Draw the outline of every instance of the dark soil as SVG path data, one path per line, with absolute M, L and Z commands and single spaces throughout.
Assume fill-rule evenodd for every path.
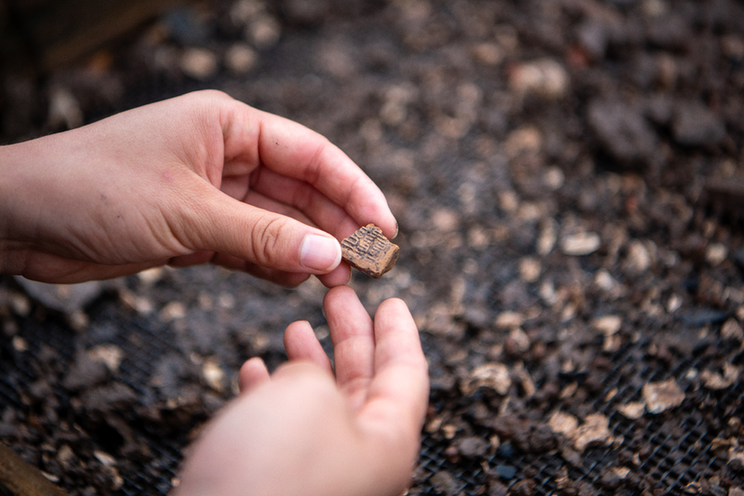
M 314 2 L 239 0 L 203 4 L 169 13 L 154 25 L 72 67 L 41 76 L 4 75 L 0 140 L 10 142 L 95 120 L 116 111 L 202 87 L 218 88 L 256 107 L 300 121 L 330 138 L 360 164 L 385 192 L 400 224 L 398 266 L 378 281 L 357 273 L 352 283 L 371 312 L 386 297 L 403 297 L 416 317 L 430 365 L 432 391 L 421 456 L 409 493 L 441 495 L 741 494 L 743 463 L 744 238 L 740 225 L 744 201 L 744 5 L 734 0 L 450 0 L 327 0 Z M 184 447 L 207 418 L 234 394 L 238 367 L 247 358 L 260 354 L 273 369 L 284 359 L 280 334 L 291 320 L 309 319 L 325 343 L 329 343 L 320 305 L 324 290 L 316 280 L 290 291 L 210 266 L 132 276 L 97 287 L 92 299 L 54 310 L 37 292 L 6 276 L 0 287 L 0 438 L 72 494 L 159 494 L 172 487 Z M 194 46 L 206 49 L 197 68 L 184 58 Z M 239 67 L 236 53 L 256 62 Z

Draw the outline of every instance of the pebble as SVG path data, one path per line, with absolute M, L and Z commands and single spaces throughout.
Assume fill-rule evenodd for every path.
M 592 321 L 592 327 L 607 337 L 616 333 L 620 330 L 622 324 L 622 320 L 619 316 L 613 315 L 608 315 L 596 319 Z
M 578 427 L 573 436 L 573 444 L 576 449 L 581 452 L 591 445 L 600 444 L 607 444 L 613 440 L 609 429 L 609 418 L 602 414 L 591 414 L 586 416 L 583 423 Z
M 515 344 L 517 348 L 520 352 L 526 352 L 530 347 L 531 342 L 525 331 L 518 327 L 512 329 L 509 333 L 508 340 Z
M 473 46 L 471 50 L 472 56 L 475 61 L 484 65 L 495 66 L 502 62 L 504 55 L 503 51 L 499 45 L 495 43 L 478 43 Z
M 13 336 L 12 341 L 13 349 L 19 353 L 23 353 L 29 349 L 29 345 L 27 341 L 23 338 L 19 336 Z
M 109 370 L 113 373 L 117 372 L 123 358 L 124 354 L 123 350 L 118 346 L 111 344 L 102 344 L 94 347 L 89 350 L 89 355 L 93 360 L 101 362 L 105 364 Z
M 196 80 L 203 81 L 210 79 L 216 75 L 218 68 L 218 63 L 216 55 L 210 50 L 203 48 L 194 47 L 188 48 L 182 54 L 179 65 L 184 74 Z
M 543 183 L 552 191 L 556 191 L 561 188 L 564 184 L 565 180 L 565 176 L 562 170 L 558 167 L 553 166 L 546 169 L 543 179 Z
M 739 377 L 740 377 L 741 367 L 726 362 L 723 367 L 723 373 L 707 370 L 700 371 L 700 378 L 707 389 L 719 390 L 728 388 L 738 381 Z
M 225 65 L 232 73 L 240 75 L 246 74 L 257 65 L 259 58 L 257 52 L 246 43 L 235 43 L 225 52 Z
M 557 238 L 557 224 L 553 219 L 548 219 L 542 223 L 541 229 L 537 243 L 537 251 L 539 255 L 544 256 L 548 255 L 554 248 Z
M 726 321 L 723 325 L 721 329 L 721 337 L 725 339 L 734 339 L 740 342 L 744 340 L 744 331 L 738 321 L 732 318 Z
M 173 301 L 164 306 L 160 312 L 160 316 L 161 320 L 165 322 L 169 322 L 175 320 L 184 318 L 186 315 L 186 309 L 185 305 L 181 302 L 177 301 Z
M 347 80 L 353 76 L 357 71 L 357 65 L 355 56 L 349 51 L 347 44 L 340 41 L 322 43 L 316 55 L 317 63 L 324 71 L 340 80 Z
M 266 14 L 256 16 L 246 26 L 244 35 L 246 39 L 259 49 L 267 49 L 277 44 L 281 36 L 281 25 L 273 16 Z
M 657 140 L 655 132 L 646 121 L 641 109 L 622 101 L 605 101 L 595 100 L 589 104 L 587 112 L 587 120 L 589 127 L 596 137 L 601 147 L 622 166 L 630 167 L 648 163 L 655 152 Z
M 712 266 L 717 266 L 721 264 L 728 256 L 728 250 L 726 246 L 722 243 L 711 243 L 706 247 L 706 251 L 705 256 L 707 262 Z
M 598 250 L 601 244 L 601 240 L 599 235 L 592 232 L 578 234 L 568 235 L 561 239 L 561 248 L 564 254 L 571 256 L 577 256 L 588 255 Z
M 48 118 L 49 126 L 54 129 L 71 129 L 79 127 L 84 123 L 84 119 L 83 112 L 77 99 L 69 90 L 63 88 L 59 88 L 51 91 Z
M 534 95 L 549 99 L 557 99 L 566 95 L 569 87 L 569 78 L 566 69 L 558 62 L 552 59 L 541 59 L 523 63 L 512 68 L 509 75 L 509 81 L 512 91 L 521 96 Z
M 473 436 L 457 440 L 456 446 L 459 454 L 467 458 L 473 458 L 485 456 L 489 443 L 481 437 Z
M 516 328 L 521 326 L 525 319 L 524 315 L 520 313 L 511 311 L 506 311 L 498 314 L 498 315 L 495 321 L 495 326 L 500 329 L 511 329 Z
M 493 390 L 502 395 L 506 395 L 512 383 L 509 373 L 508 367 L 504 364 L 493 362 L 480 366 L 473 370 L 469 377 L 461 386 L 462 393 L 466 395 L 472 395 L 479 387 L 485 387 Z
M 630 243 L 624 265 L 626 269 L 635 274 L 639 274 L 648 270 L 651 265 L 652 259 L 650 252 L 644 243 L 638 240 L 635 240 Z
M 665 381 L 648 383 L 643 386 L 642 391 L 642 395 L 648 412 L 654 414 L 658 414 L 675 407 L 681 405 L 685 398 L 685 394 L 680 388 L 674 379 L 671 378 Z
M 225 374 L 223 368 L 213 359 L 206 359 L 202 366 L 202 376 L 209 387 L 219 392 L 224 391 L 225 387 Z
M 434 491 L 439 494 L 454 494 L 458 487 L 459 486 L 455 478 L 446 470 L 438 470 L 428 479 Z
M 521 279 L 526 282 L 535 282 L 539 277 L 541 273 L 541 264 L 539 259 L 532 257 L 523 257 L 519 262 L 518 267 Z
M 459 216 L 454 210 L 443 208 L 439 208 L 433 212 L 431 222 L 438 231 L 447 232 L 452 232 L 459 226 L 460 222 Z
M 535 126 L 525 126 L 511 132 L 507 137 L 504 145 L 507 156 L 513 158 L 524 152 L 539 152 L 543 145 L 542 133 Z
M 645 404 L 642 402 L 629 402 L 628 404 L 622 405 L 618 407 L 618 411 L 624 416 L 629 419 L 634 420 L 638 419 L 642 417 L 645 411 Z
M 516 476 L 517 472 L 517 468 L 513 466 L 509 465 L 501 465 L 501 464 L 494 467 L 494 471 L 497 473 L 500 478 L 507 480 L 511 480 Z
M 712 146 L 720 143 L 726 137 L 726 129 L 723 120 L 716 114 L 707 107 L 699 103 L 691 102 L 679 104 L 673 117 L 672 128 L 676 142 L 684 146 Z

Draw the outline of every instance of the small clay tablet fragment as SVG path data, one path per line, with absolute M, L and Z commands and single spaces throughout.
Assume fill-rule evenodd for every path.
M 382 233 L 381 229 L 373 224 L 368 224 L 341 242 L 343 260 L 353 267 L 374 278 L 379 278 L 394 267 L 398 257 L 399 247 L 388 240 Z

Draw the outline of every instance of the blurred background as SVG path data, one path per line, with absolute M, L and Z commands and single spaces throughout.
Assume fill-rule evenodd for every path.
M 83 125 L 123 110 L 201 88 L 216 88 L 255 107 L 302 122 L 340 146 L 381 186 L 400 224 L 398 266 L 378 281 L 355 272 L 352 284 L 371 313 L 387 296 L 403 297 L 415 315 L 430 365 L 432 388 L 420 459 L 408 494 L 457 495 L 744 494 L 743 392 L 744 244 L 740 222 L 744 197 L 744 4 L 735 0 L 274 0 L 144 1 L 0 0 L 0 143 L 7 144 Z M 175 484 L 184 449 L 206 419 L 235 394 L 238 367 L 246 359 L 260 354 L 273 369 L 285 359 L 281 332 L 292 320 L 309 319 L 330 354 L 328 332 L 320 307 L 324 289 L 316 279 L 290 291 L 212 266 L 176 270 L 163 268 L 112 281 L 57 287 L 5 276 L 0 281 L 0 439 L 71 494 L 165 494 Z

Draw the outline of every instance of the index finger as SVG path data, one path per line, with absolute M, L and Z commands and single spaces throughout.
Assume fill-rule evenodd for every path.
M 266 112 L 256 111 L 259 120 L 247 123 L 255 129 L 258 146 L 258 160 L 268 168 L 280 174 L 307 182 L 314 187 L 347 212 L 360 226 L 369 223 L 375 223 L 387 237 L 394 237 L 397 231 L 397 224 L 383 193 L 371 179 L 342 151 L 323 136 L 298 123 Z

